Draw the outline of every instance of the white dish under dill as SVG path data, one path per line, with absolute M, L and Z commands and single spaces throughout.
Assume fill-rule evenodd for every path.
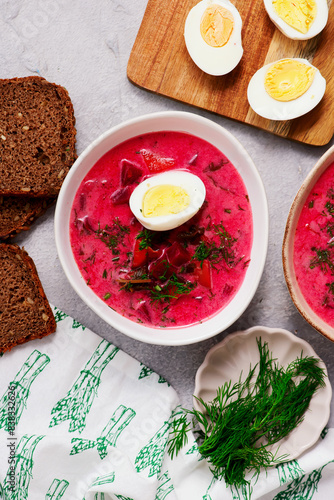
M 291 362 L 302 354 L 306 356 L 313 356 L 320 359 L 310 345 L 287 330 L 257 326 L 244 331 L 239 331 L 229 335 L 221 342 L 214 346 L 207 354 L 196 374 L 193 405 L 196 410 L 202 411 L 203 409 L 196 398 L 200 398 L 207 402 L 212 401 L 216 395 L 217 388 L 230 381 L 234 383 L 238 382 L 241 374 L 241 380 L 245 379 L 249 372 L 250 366 L 254 367 L 259 360 L 259 352 L 256 340 L 261 338 L 262 343 L 267 342 L 269 350 L 277 361 L 278 365 L 285 367 Z M 318 364 L 324 368 L 326 374 L 325 386 L 317 391 L 312 399 L 303 421 L 285 438 L 271 448 L 274 453 L 278 448 L 278 455 L 288 455 L 287 460 L 291 460 L 296 458 L 317 442 L 329 419 L 332 390 L 325 365 L 321 359 Z

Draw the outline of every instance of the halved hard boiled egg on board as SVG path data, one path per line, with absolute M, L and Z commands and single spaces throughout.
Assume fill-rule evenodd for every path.
M 189 172 L 181 170 L 174 170 L 152 176 L 141 182 L 134 190 L 131 195 L 129 202 L 130 208 L 132 212 L 137 219 L 145 228 L 156 231 L 163 231 L 172 229 L 179 226 L 187 221 L 196 214 L 201 207 L 205 199 L 206 191 L 204 184 L 199 177 Z
M 296 40 L 306 40 L 315 36 L 321 32 L 327 24 L 328 16 L 328 9 L 327 0 L 264 0 L 264 6 L 271 20 L 282 33 L 289 38 Z
M 282 59 L 273 63 L 269 63 L 261 68 L 254 74 L 249 83 L 247 93 L 248 100 L 251 107 L 258 115 L 271 120 L 290 120 L 303 115 L 312 110 L 321 100 L 324 95 L 326 87 L 326 81 L 321 74 L 319 70 L 312 65 L 305 59 L 294 58 L 289 59 Z
M 186 20 L 184 34 L 186 46 L 190 56 L 196 65 L 203 71 L 208 74 L 216 76 L 225 75 L 234 69 L 239 62 L 243 54 L 243 50 L 241 38 L 242 21 L 239 12 L 229 0 L 202 0 L 190 10 Z

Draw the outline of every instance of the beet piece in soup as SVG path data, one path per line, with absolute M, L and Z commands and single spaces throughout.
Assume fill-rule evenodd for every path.
M 81 273 L 92 290 L 103 300 L 120 314 L 131 320 L 153 327 L 183 327 L 204 321 L 226 307 L 240 287 L 244 279 L 250 259 L 253 235 L 252 212 L 245 186 L 237 170 L 219 150 L 207 142 L 189 134 L 178 132 L 154 132 L 133 138 L 113 148 L 97 161 L 81 184 L 76 194 L 71 213 L 70 232 L 72 250 Z M 143 228 L 129 209 L 128 199 L 135 187 L 148 176 L 177 169 L 185 170 L 199 177 L 205 185 L 206 197 L 201 209 L 188 221 L 177 228 L 166 231 L 153 231 Z

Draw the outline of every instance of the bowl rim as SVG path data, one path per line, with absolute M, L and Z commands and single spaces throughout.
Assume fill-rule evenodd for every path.
M 293 246 L 296 227 L 298 221 L 303 207 L 310 190 L 334 160 L 334 144 L 321 156 L 303 181 L 290 207 L 284 232 L 282 247 L 282 256 L 283 272 L 289 293 L 294 304 L 301 316 L 317 331 L 330 340 L 334 342 L 334 328 L 330 326 L 315 313 L 306 301 L 297 283 L 293 262 Z
M 267 254 L 269 225 L 269 220 L 267 199 L 263 183 L 257 168 L 244 148 L 236 138 L 222 126 L 209 119 L 193 113 L 181 111 L 164 111 L 146 114 L 125 121 L 108 129 L 89 144 L 77 158 L 66 177 L 61 188 L 56 205 L 54 226 L 56 246 L 60 262 L 67 278 L 79 297 L 100 317 L 108 324 L 133 339 L 152 344 L 161 345 L 185 345 L 205 340 L 223 331 L 239 318 L 248 306 L 254 296 L 262 275 Z M 258 199 L 254 199 L 254 204 L 260 204 L 257 210 L 261 212 L 262 221 L 261 230 L 261 244 L 257 250 L 256 257 L 256 272 L 251 282 L 244 301 L 236 306 L 234 299 L 239 293 L 242 286 L 228 305 L 234 303 L 233 307 L 237 307 L 237 313 L 227 321 L 222 322 L 212 321 L 219 315 L 221 311 L 199 324 L 177 328 L 158 328 L 141 325 L 122 316 L 111 309 L 87 286 L 82 286 L 84 281 L 76 265 L 75 277 L 73 278 L 71 267 L 74 260 L 69 244 L 64 235 L 64 227 L 69 219 L 69 212 L 79 184 L 97 160 L 116 145 L 140 134 L 159 130 L 170 130 L 186 132 L 204 139 L 214 145 L 214 141 L 202 136 L 209 133 L 226 143 L 225 147 L 232 150 L 235 156 L 240 157 L 248 174 L 254 184 Z M 93 160 L 96 148 L 107 144 L 110 137 L 115 137 L 116 141 L 108 147 Z M 84 174 L 80 167 L 91 160 L 90 168 L 85 167 Z M 233 160 L 229 158 L 245 182 L 240 170 Z M 125 130 L 127 137 L 120 140 L 116 140 Z M 132 133 L 139 125 L 143 128 L 141 132 Z M 203 327 L 210 323 L 210 328 Z M 174 123 L 168 127 L 169 121 Z M 254 234 L 253 241 L 252 252 L 254 248 Z M 160 121 L 164 124 L 159 128 Z M 178 334 L 182 330 L 184 335 Z M 247 272 L 252 266 L 252 261 Z

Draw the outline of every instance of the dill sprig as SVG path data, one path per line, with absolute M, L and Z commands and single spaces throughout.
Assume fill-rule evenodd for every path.
M 245 381 L 240 380 L 236 383 L 228 382 L 217 389 L 216 397 L 209 403 L 198 397 L 203 410 L 184 410 L 185 414 L 191 415 L 194 429 L 199 423 L 198 440 L 199 453 L 208 461 L 211 470 L 216 478 L 225 480 L 227 484 L 239 486 L 247 483 L 245 476 L 246 472 L 253 471 L 255 476 L 259 474 L 261 470 L 288 459 L 286 455 L 278 455 L 279 447 L 274 453 L 271 447 L 285 437 L 302 422 L 306 411 L 315 392 L 324 385 L 325 372 L 318 364 L 318 359 L 302 355 L 289 364 L 286 369 L 279 366 L 270 353 L 266 341 L 263 345 L 261 338 L 256 340 L 261 360 L 249 371 Z M 168 452 L 173 458 L 186 443 L 188 431 L 192 429 L 184 418 L 172 425 L 168 447 Z
M 151 302 L 167 302 L 169 303 L 171 299 L 175 299 L 182 295 L 188 294 L 193 290 L 195 286 L 192 282 L 180 280 L 178 276 L 174 272 L 168 279 L 162 287 L 158 284 L 151 289 Z
M 119 218 L 116 216 L 110 225 L 106 224 L 104 228 L 101 228 L 100 223 L 98 224 L 98 228 L 95 232 L 96 238 L 100 239 L 112 252 L 115 255 L 119 254 L 118 245 L 123 244 L 125 235 L 130 234 L 130 229 L 126 226 L 120 223 Z
M 178 418 L 171 421 L 171 425 L 170 436 L 168 443 L 168 452 L 172 459 L 173 459 L 179 449 L 183 447 L 188 441 L 187 433 L 190 429 L 190 424 L 187 420 L 186 414 L 184 414 Z
M 328 201 L 327 203 L 326 201 L 325 207 L 329 215 L 333 216 L 334 214 L 334 207 L 333 203 L 332 203 Z
M 328 268 L 330 270 L 333 275 L 334 273 L 334 263 L 330 252 L 326 249 L 317 249 L 316 247 L 312 247 L 311 250 L 316 253 L 316 255 L 311 261 L 309 266 L 311 269 L 316 268 L 314 267 L 319 266 L 322 272 L 327 272 Z
M 136 239 L 140 240 L 139 249 L 142 250 L 147 248 L 151 246 L 155 236 L 154 232 L 149 230 L 145 228 L 144 228 L 137 234 Z
M 216 247 L 213 243 L 209 244 L 207 244 L 203 241 L 202 240 L 195 250 L 195 252 L 192 258 L 200 262 L 201 268 L 203 265 L 203 261 L 209 258 Z
M 236 258 L 236 253 L 233 247 L 237 241 L 226 229 L 222 223 L 219 224 L 213 224 L 211 228 L 215 236 L 219 238 L 218 244 L 213 241 L 207 242 L 201 241 L 199 245 L 196 247 L 195 252 L 192 258 L 200 262 L 201 268 L 204 260 L 208 259 L 213 267 L 223 259 L 228 267 L 234 267 L 243 257 Z

